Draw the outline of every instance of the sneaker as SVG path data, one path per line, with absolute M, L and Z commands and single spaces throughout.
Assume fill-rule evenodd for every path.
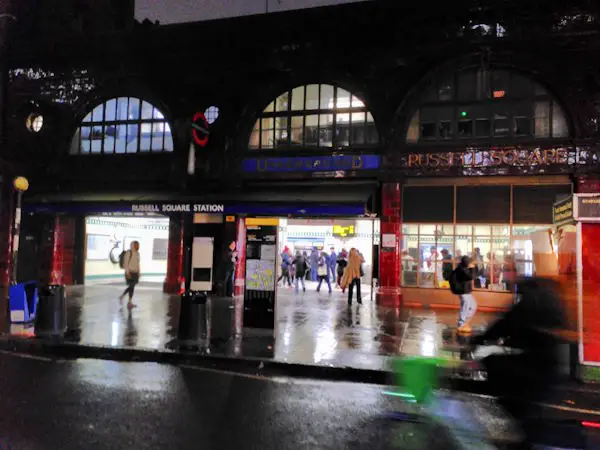
M 132 303 L 128 303 L 127 307 L 129 308 L 127 309 L 132 309 L 137 307 L 137 305 Z

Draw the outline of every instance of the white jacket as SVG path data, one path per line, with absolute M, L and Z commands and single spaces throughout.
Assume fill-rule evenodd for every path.
M 128 250 L 125 255 L 124 260 L 124 270 L 127 272 L 140 273 L 140 255 L 139 251 Z

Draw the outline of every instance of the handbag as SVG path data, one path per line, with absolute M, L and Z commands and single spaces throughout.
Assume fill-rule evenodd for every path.
M 328 269 L 326 265 L 324 264 L 325 265 L 318 266 L 318 268 L 317 272 L 318 276 L 327 276 L 328 272 Z

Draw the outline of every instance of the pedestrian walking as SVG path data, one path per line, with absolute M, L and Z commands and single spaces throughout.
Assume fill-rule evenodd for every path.
M 290 267 L 292 264 L 292 259 L 290 255 L 290 250 L 286 246 L 281 255 L 282 260 L 281 264 L 281 268 L 282 272 L 280 276 L 277 281 L 277 285 L 283 278 L 284 282 L 284 286 L 285 284 L 286 280 L 290 288 L 292 284 L 290 272 Z
M 308 270 L 308 265 L 305 256 L 299 252 L 297 252 L 296 256 L 293 262 L 295 269 L 295 289 L 296 295 L 299 291 L 299 285 L 301 282 L 303 291 L 304 293 L 306 291 L 305 284 L 305 280 L 306 274 Z
M 334 246 L 330 248 L 330 253 L 328 262 L 329 274 L 331 282 L 334 283 L 337 281 L 336 273 L 337 257 Z
M 353 293 L 354 288 L 356 285 L 357 297 L 357 302 L 362 305 L 361 290 L 362 263 L 364 263 L 364 259 L 356 249 L 352 248 L 350 251 L 348 259 L 348 264 L 343 274 L 341 285 L 342 289 L 348 288 L 348 306 L 352 305 Z
M 139 251 L 140 245 L 138 241 L 132 241 L 131 243 L 130 250 L 123 253 L 120 257 L 120 262 L 123 261 L 121 267 L 124 271 L 125 279 L 128 286 L 119 298 L 121 305 L 125 296 L 128 296 L 128 302 L 127 306 L 129 310 L 138 306 L 132 303 L 135 287 L 139 283 L 140 275 L 140 255 Z
M 451 275 L 449 283 L 452 293 L 458 296 L 460 301 L 460 309 L 458 323 L 458 332 L 467 334 L 471 332 L 471 328 L 470 323 L 476 313 L 477 307 L 476 301 L 472 293 L 476 267 L 475 263 L 467 256 L 463 256 L 459 265 L 454 270 Z
M 328 259 L 328 255 L 324 252 L 322 252 L 317 262 L 318 266 L 317 270 L 319 282 L 318 281 L 317 292 L 319 292 L 323 281 L 326 281 L 328 288 L 329 294 L 331 294 L 332 290 L 330 281 L 329 276 L 329 267 L 330 267 Z

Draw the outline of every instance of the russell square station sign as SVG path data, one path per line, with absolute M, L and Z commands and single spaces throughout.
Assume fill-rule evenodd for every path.
M 554 173 L 567 173 L 578 170 L 597 168 L 600 163 L 600 148 L 586 146 L 582 147 L 569 146 L 559 147 L 538 148 L 514 147 L 467 148 L 461 151 L 435 151 L 401 152 L 385 155 L 382 165 L 387 169 L 413 175 L 437 173 L 459 174 L 464 175 Z

